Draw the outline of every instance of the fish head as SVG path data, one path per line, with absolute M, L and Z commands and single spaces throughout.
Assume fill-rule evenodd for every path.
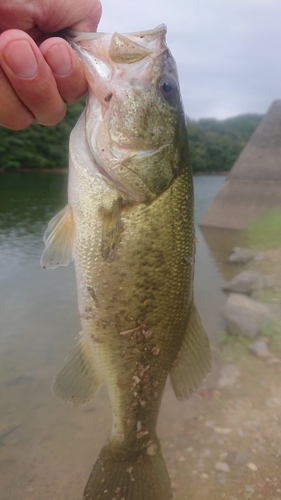
M 119 190 L 135 202 L 151 201 L 164 191 L 179 174 L 180 168 L 179 131 L 185 121 L 181 100 L 176 64 L 165 42 L 166 27 L 162 25 L 153 30 L 129 34 L 78 34 L 72 42 L 81 59 L 89 85 L 88 101 L 86 111 L 86 134 L 88 145 L 94 158 L 94 162 L 100 173 Z

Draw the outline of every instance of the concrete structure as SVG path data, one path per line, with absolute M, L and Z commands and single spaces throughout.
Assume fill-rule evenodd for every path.
M 243 229 L 252 221 L 271 212 L 281 212 L 281 99 L 272 103 L 267 113 L 262 120 L 234 165 L 221 188 L 199 222 L 200 226 L 230 229 Z

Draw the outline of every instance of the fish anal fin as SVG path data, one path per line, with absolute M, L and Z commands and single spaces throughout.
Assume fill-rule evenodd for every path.
M 192 302 L 189 312 L 188 320 L 185 333 L 180 350 L 170 373 L 171 382 L 176 396 L 179 400 L 186 399 L 198 388 L 203 380 L 210 370 L 211 366 L 211 357 L 209 341 L 202 324 L 194 302 Z
M 101 252 L 103 259 L 109 262 L 113 260 L 116 252 L 118 243 L 119 243 L 122 230 L 121 213 L 120 204 L 121 206 L 121 200 L 119 199 L 113 202 L 111 209 L 102 208 L 103 224 L 102 233 L 102 237 Z
M 40 263 L 44 269 L 54 269 L 60 266 L 67 266 L 72 260 L 72 254 L 74 234 L 74 224 L 72 210 L 68 204 L 64 209 L 59 212 L 56 216 L 51 219 L 45 232 L 44 237 L 45 248 L 42 255 Z
M 81 405 L 94 398 L 96 392 L 102 382 L 96 374 L 92 353 L 87 341 L 82 333 L 74 350 L 67 359 L 64 365 L 55 378 L 52 386 L 52 390 L 55 396 L 67 403 L 77 406 Z

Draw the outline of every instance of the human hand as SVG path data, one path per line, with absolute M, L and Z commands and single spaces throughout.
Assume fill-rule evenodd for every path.
M 99 0 L 42 0 L 0 0 L 0 125 L 16 130 L 24 128 L 31 124 L 34 120 L 43 125 L 53 125 L 57 123 L 64 117 L 66 110 L 66 103 L 74 102 L 87 91 L 87 84 L 83 70 L 78 58 L 68 43 L 60 37 L 51 37 L 51 34 L 68 27 L 82 31 L 95 31 L 101 16 L 101 5 Z

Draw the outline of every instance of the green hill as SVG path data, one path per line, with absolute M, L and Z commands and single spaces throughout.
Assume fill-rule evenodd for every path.
M 13 131 L 0 126 L 0 167 L 9 168 L 43 168 L 66 167 L 68 163 L 68 140 L 70 132 L 74 125 L 84 106 L 85 101 L 83 99 L 69 107 L 65 119 L 55 127 L 46 127 L 35 124 L 21 131 Z M 261 116 L 248 114 L 225 120 L 207 119 L 202 119 L 198 121 L 187 119 L 188 125 L 192 163 L 194 172 L 217 172 L 226 171 L 230 169 L 250 137 L 261 120 Z
M 85 105 L 85 99 L 83 99 L 68 107 L 65 119 L 55 126 L 51 127 L 42 126 L 34 123 L 27 128 L 19 131 L 13 131 L 0 126 L 0 167 L 9 168 L 43 168 L 66 167 L 68 164 L 68 147 L 69 135 Z
M 230 170 L 242 150 L 257 127 L 261 120 L 262 116 L 254 114 L 247 114 L 223 120 L 209 119 L 202 119 L 198 121 L 187 119 L 190 145 L 190 151 L 193 169 L 194 172 L 220 172 Z

